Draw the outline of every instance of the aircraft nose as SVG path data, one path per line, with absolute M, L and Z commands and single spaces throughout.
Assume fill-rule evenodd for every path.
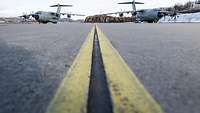
M 37 20 L 39 20 L 39 15 L 33 15 L 33 17 Z
M 136 16 L 137 14 L 137 12 L 133 12 L 132 15 L 132 16 Z
M 122 17 L 125 15 L 122 13 L 120 13 L 119 16 Z
M 71 18 L 71 15 L 67 15 L 68 18 Z

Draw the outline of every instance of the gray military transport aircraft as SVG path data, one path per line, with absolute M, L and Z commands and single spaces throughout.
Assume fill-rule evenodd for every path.
M 136 17 L 136 21 L 138 22 L 142 22 L 144 21 L 150 23 L 156 22 L 161 18 L 164 16 L 168 15 L 170 13 L 167 11 L 162 11 L 162 9 L 160 8 L 148 9 L 136 10 L 136 4 L 145 4 L 140 2 L 135 2 L 135 0 L 131 1 L 133 2 L 127 2 L 117 3 L 120 4 L 132 4 L 132 11 L 127 11 L 117 12 L 104 14 L 104 15 L 119 14 L 120 17 L 123 17 L 124 14 L 128 14 L 131 13 L 133 17 Z
M 37 11 L 36 13 L 28 15 L 23 15 L 19 17 L 22 17 L 26 19 L 30 17 L 31 15 L 37 22 L 46 24 L 46 23 L 50 22 L 56 24 L 57 24 L 62 14 L 63 15 L 67 15 L 68 18 L 71 18 L 71 16 L 84 16 L 86 15 L 79 14 L 65 13 L 61 13 L 61 7 L 72 7 L 72 5 L 64 5 L 56 4 L 58 5 L 53 5 L 49 7 L 57 7 L 57 12 L 51 12 L 41 11 Z

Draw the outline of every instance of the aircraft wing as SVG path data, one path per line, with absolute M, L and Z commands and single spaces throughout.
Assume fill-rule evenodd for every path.
M 62 13 L 60 14 L 64 15 L 77 16 L 86 16 L 82 14 L 77 14 L 69 13 Z
M 86 15 L 80 14 L 69 14 L 67 15 L 78 16 L 84 16 Z
M 181 14 L 190 13 L 196 13 L 200 12 L 200 9 L 198 8 L 194 9 L 188 10 L 179 11 L 178 13 L 183 13 Z
M 200 9 L 199 8 L 194 8 L 194 9 L 179 11 L 159 11 L 160 13 L 161 14 L 165 16 L 174 16 L 182 14 L 192 13 L 196 13 L 200 12 Z
M 22 16 L 18 16 L 21 17 L 26 17 L 28 15 L 20 15 Z
M 28 19 L 31 15 L 32 14 L 27 15 L 25 14 L 18 17 L 20 17 L 26 19 Z
M 166 15 L 169 14 L 167 15 L 172 14 L 175 12 L 167 11 L 158 11 L 161 13 Z
M 106 15 L 119 14 L 125 13 L 128 14 L 134 12 L 132 11 L 122 11 L 120 12 L 116 12 L 103 14 L 98 14 L 101 15 Z
M 106 15 L 119 14 L 123 14 L 121 13 L 126 14 L 131 14 L 139 12 L 144 12 L 144 10 L 139 10 L 135 11 L 122 11 L 110 13 L 102 14 L 99 15 Z

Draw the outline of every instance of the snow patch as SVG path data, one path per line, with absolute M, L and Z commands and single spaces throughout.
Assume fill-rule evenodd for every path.
M 200 22 L 200 13 L 192 13 L 188 14 L 184 14 L 178 15 L 176 17 L 166 16 L 162 18 L 157 22 L 159 23 L 174 23 L 172 22 L 179 23 L 191 23 Z

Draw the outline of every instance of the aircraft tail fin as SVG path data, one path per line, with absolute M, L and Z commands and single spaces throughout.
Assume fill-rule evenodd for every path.
M 61 8 L 62 7 L 72 7 L 72 5 L 66 5 L 56 4 L 58 5 L 53 5 L 49 7 L 57 7 L 57 14 L 60 14 Z
M 122 2 L 117 4 L 132 4 L 133 12 L 137 11 L 136 10 L 136 4 L 145 4 L 141 2 L 135 2 L 135 0 L 131 1 L 133 2 Z

